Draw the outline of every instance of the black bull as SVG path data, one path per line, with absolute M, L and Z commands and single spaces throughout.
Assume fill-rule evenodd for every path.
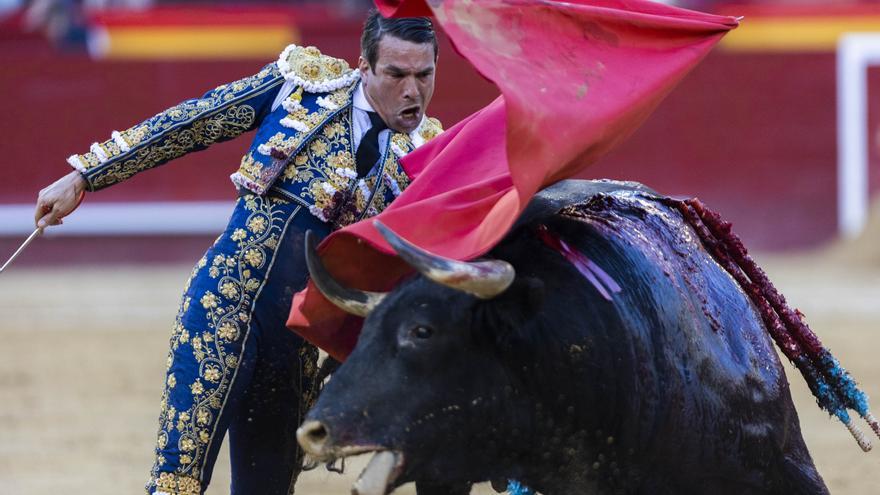
M 535 200 L 511 232 L 488 256 L 511 264 L 517 274 L 512 284 L 495 297 L 478 297 L 419 276 L 404 282 L 371 309 L 356 348 L 328 384 L 299 432 L 301 445 L 313 456 L 324 461 L 361 452 L 379 451 L 356 485 L 356 493 L 383 493 L 407 481 L 465 486 L 482 480 L 516 479 L 544 494 L 691 494 L 811 494 L 827 492 L 804 443 L 784 372 L 760 317 L 739 286 L 710 256 L 682 218 L 641 185 L 620 183 L 568 181 L 544 193 Z M 542 228 L 603 268 L 623 289 L 608 299 L 567 258 L 540 238 Z

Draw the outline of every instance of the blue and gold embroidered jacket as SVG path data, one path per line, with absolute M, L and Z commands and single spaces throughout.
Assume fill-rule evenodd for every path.
M 365 178 L 357 178 L 352 136 L 352 98 L 360 75 L 344 61 L 321 54 L 316 48 L 289 45 L 276 62 L 266 66 L 256 75 L 217 87 L 199 98 L 185 101 L 127 130 L 113 132 L 109 141 L 93 144 L 87 153 L 70 156 L 68 162 L 82 173 L 91 192 L 120 182 L 142 171 L 158 166 L 183 155 L 256 129 L 256 135 L 238 170 L 231 178 L 238 187 L 259 194 L 272 193 L 304 205 L 317 217 L 340 227 L 380 212 L 409 184 L 409 178 L 399 164 L 398 159 L 443 131 L 437 119 L 426 118 L 412 134 L 390 132 L 383 157 Z M 293 90 L 278 105 L 284 87 Z

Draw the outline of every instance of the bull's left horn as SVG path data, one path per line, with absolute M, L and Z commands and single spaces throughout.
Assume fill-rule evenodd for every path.
M 312 280 L 324 296 L 335 305 L 347 312 L 358 316 L 365 317 L 384 299 L 386 293 L 363 291 L 344 287 L 330 275 L 317 254 L 317 240 L 312 231 L 307 231 L 305 240 L 306 244 L 306 263 Z
M 504 260 L 490 260 L 474 262 L 464 262 L 446 258 L 428 252 L 408 242 L 379 221 L 374 221 L 375 226 L 400 257 L 426 277 L 442 285 L 468 293 L 482 299 L 491 299 L 506 290 L 511 284 L 515 277 L 515 268 Z

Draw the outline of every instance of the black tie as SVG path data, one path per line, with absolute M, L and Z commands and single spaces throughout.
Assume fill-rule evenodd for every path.
M 356 161 L 358 176 L 362 177 L 366 176 L 376 163 L 380 157 L 379 148 L 378 135 L 383 130 L 388 128 L 386 124 L 376 112 L 367 112 L 372 126 L 364 135 L 359 145 L 356 155 Z

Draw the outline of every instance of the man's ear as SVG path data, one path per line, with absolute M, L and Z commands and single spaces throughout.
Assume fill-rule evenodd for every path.
M 371 70 L 368 62 L 363 56 L 359 56 L 358 63 L 358 68 L 362 75 Z

